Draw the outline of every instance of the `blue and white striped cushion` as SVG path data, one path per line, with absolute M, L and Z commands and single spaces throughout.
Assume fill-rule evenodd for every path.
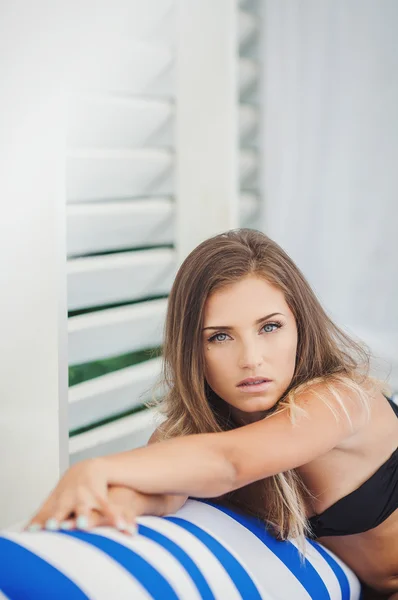
M 308 551 L 304 565 L 301 561 L 296 546 L 293 542 L 277 542 L 257 520 L 239 515 L 227 509 L 204 502 L 189 500 L 175 515 L 167 517 L 140 517 L 138 536 L 128 537 L 110 528 L 98 528 L 89 533 L 75 531 L 71 532 L 5 533 L 0 537 L 0 599 L 19 600 L 175 600 L 358 600 L 360 596 L 360 584 L 352 571 L 330 552 L 312 541 L 307 541 Z

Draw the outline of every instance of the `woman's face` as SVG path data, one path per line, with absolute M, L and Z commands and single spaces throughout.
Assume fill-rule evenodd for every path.
M 237 420 L 244 423 L 255 421 L 263 417 L 266 411 L 273 407 L 287 389 L 293 377 L 295 366 L 297 342 L 297 329 L 295 319 L 281 291 L 273 285 L 258 276 L 251 275 L 213 293 L 206 301 L 204 316 L 203 343 L 205 362 L 205 377 L 212 390 L 232 407 L 232 413 Z

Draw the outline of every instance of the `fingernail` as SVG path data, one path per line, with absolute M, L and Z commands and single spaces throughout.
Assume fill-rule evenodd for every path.
M 85 530 L 88 528 L 88 520 L 86 516 L 82 515 L 79 515 L 76 521 L 76 526 L 78 529 Z
M 134 524 L 131 524 L 127 525 L 126 529 L 130 535 L 136 535 L 138 530 L 138 527 Z
M 127 524 L 125 520 L 123 519 L 118 519 L 116 523 L 116 528 L 120 530 L 121 531 L 123 531 L 127 529 Z
M 41 530 L 42 528 L 42 526 L 40 524 L 36 523 L 31 523 L 26 529 L 26 531 L 31 532 L 36 532 Z
M 45 524 L 45 528 L 46 530 L 55 531 L 59 529 L 59 525 L 57 520 L 53 518 L 51 518 L 47 520 Z
M 63 521 L 62 523 L 61 521 L 60 528 L 62 530 L 70 530 L 72 527 L 72 523 L 69 521 Z

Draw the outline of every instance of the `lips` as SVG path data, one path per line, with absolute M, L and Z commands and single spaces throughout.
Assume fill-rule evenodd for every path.
M 268 378 L 260 376 L 256 376 L 258 377 L 250 377 L 243 380 L 237 384 L 237 387 L 244 386 L 253 386 L 257 384 L 257 385 L 263 383 L 269 382 L 272 381 Z

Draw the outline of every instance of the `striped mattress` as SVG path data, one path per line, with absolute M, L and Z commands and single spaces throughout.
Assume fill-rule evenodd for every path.
M 12 600 L 179 600 L 360 600 L 360 583 L 348 567 L 334 555 L 319 544 L 308 540 L 305 562 L 301 561 L 295 542 L 277 542 L 259 521 L 208 502 L 189 500 L 175 515 L 160 518 L 151 516 L 138 518 L 139 528 L 136 537 L 129 537 L 111 528 L 98 528 L 88 532 L 77 531 L 61 532 L 8 532 L 0 535 L 0 598 Z

